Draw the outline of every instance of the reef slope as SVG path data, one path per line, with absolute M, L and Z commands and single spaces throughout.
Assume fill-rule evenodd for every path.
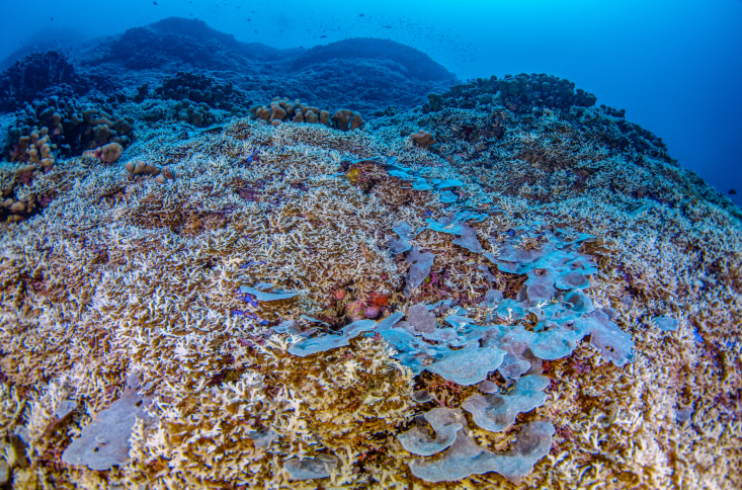
M 0 225 L 0 422 L 5 465 L 16 488 L 534 488 L 739 488 L 742 483 L 742 344 L 742 229 L 739 209 L 669 157 L 661 140 L 562 80 L 542 75 L 523 75 L 459 85 L 414 110 L 381 116 L 352 131 L 261 116 L 223 118 L 220 126 L 196 127 L 191 120 L 145 117 L 160 100 L 121 101 L 114 110 L 137 123 L 133 139 L 113 155 L 102 151 L 59 158 L 43 170 L 27 170 L 28 162 L 2 162 L 0 180 L 18 218 Z M 300 104 L 283 100 L 275 105 L 308 114 Z

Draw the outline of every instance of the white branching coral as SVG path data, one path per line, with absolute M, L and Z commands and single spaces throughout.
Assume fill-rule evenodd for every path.
M 570 487 L 733 488 L 740 477 L 742 429 L 739 404 L 742 321 L 742 236 L 739 217 L 717 202 L 688 173 L 661 159 L 615 152 L 595 127 L 557 112 L 519 116 L 500 107 L 502 124 L 518 129 L 495 138 L 460 139 L 463 122 L 490 130 L 495 112 L 453 108 L 445 113 L 409 114 L 350 133 L 291 123 L 274 128 L 241 119 L 219 133 L 201 133 L 186 141 L 164 129 L 142 130 L 140 141 L 125 157 L 165 165 L 178 177 L 163 185 L 147 179 L 128 181 L 123 166 L 93 167 L 82 159 L 63 160 L 31 186 L 18 188 L 16 196 L 29 201 L 53 191 L 55 197 L 41 213 L 19 223 L 0 224 L 0 420 L 3 454 L 16 488 L 240 488 L 318 488 L 348 488 L 446 488 L 447 465 L 464 459 L 461 488 L 510 487 L 503 475 L 518 479 L 522 488 Z M 591 261 L 589 288 L 566 270 L 558 279 L 583 291 L 570 308 L 591 302 L 624 334 L 621 352 L 609 356 L 611 345 L 575 339 L 562 358 L 541 359 L 513 344 L 501 360 L 509 366 L 505 377 L 485 366 L 459 384 L 448 379 L 429 351 L 407 352 L 421 368 L 417 376 L 401 362 L 379 331 L 367 330 L 340 339 L 334 348 L 299 357 L 290 352 L 320 335 L 337 335 L 358 316 L 380 322 L 415 305 L 440 303 L 439 321 L 453 304 L 467 307 L 472 324 L 510 328 L 511 338 L 531 340 L 553 302 L 544 299 L 538 279 L 498 267 L 516 253 L 536 253 L 546 244 L 517 231 L 536 225 L 541 234 L 573 229 L 561 239 L 569 243 L 586 234 L 596 237 L 573 247 Z M 128 376 L 137 371 L 151 403 L 129 428 L 127 461 L 103 472 L 62 461 L 62 453 L 124 395 Z M 406 432 L 426 441 L 427 426 L 411 428 L 415 415 L 437 409 L 468 408 L 484 421 L 491 405 L 518 399 L 520 404 L 492 422 L 497 429 L 515 422 L 534 443 L 531 451 L 513 442 L 513 433 L 492 433 L 476 425 L 468 414 L 440 451 L 419 462 L 397 439 Z M 410 267 L 404 251 L 393 255 L 386 244 L 402 221 L 410 226 L 405 244 L 433 257 L 430 268 L 406 297 L 404 290 Z M 432 127 L 443 144 L 438 153 L 413 147 L 405 134 Z M 517 379 L 527 367 L 556 382 L 519 393 Z M 460 213 L 474 213 L 456 235 L 426 227 Z M 528 456 L 527 472 L 511 471 L 500 463 L 512 455 Z M 485 358 L 483 337 L 451 350 L 472 349 Z M 514 304 L 522 290 L 532 304 L 518 312 Z M 478 450 L 490 463 L 478 468 L 469 456 Z M 583 117 L 609 125 L 598 109 Z M 674 331 L 657 323 L 662 316 L 676 320 Z M 443 332 L 425 348 L 454 338 Z M 248 291 L 287 296 L 272 301 Z M 3 170 L 0 185 L 17 187 Z M 448 204 L 439 199 L 443 190 L 453 193 Z M 450 330 L 466 330 L 455 318 Z

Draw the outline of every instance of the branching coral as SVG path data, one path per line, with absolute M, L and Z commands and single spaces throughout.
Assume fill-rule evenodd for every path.
M 16 488 L 56 487 L 250 488 L 450 488 L 443 480 L 456 476 L 462 488 L 514 488 L 511 478 L 522 488 L 736 488 L 740 481 L 740 351 L 742 247 L 739 216 L 684 171 L 660 157 L 637 157 L 637 146 L 611 147 L 605 136 L 617 117 L 597 108 L 584 112 L 521 113 L 496 104 L 484 110 L 451 107 L 381 126 L 371 122 L 364 131 L 340 132 L 319 124 L 267 124 L 245 119 L 187 137 L 155 128 L 127 151 L 128 162 L 143 161 L 178 175 L 164 186 L 144 177 L 128 181 L 124 164 L 103 165 L 88 158 L 59 159 L 51 170 L 25 182 L 20 162 L 0 167 L 3 198 L 26 204 L 52 196 L 43 213 L 24 215 L 24 222 L 0 224 L 0 402 L 4 459 Z M 127 460 L 100 473 L 61 456 L 96 423 L 96 417 L 127 399 L 127 378 L 137 372 L 153 403 L 132 426 Z M 446 369 L 443 350 L 473 353 L 487 361 L 464 373 Z M 376 306 L 375 330 L 352 327 L 353 306 Z M 434 130 L 440 145 L 424 152 L 408 136 L 422 127 Z M 434 259 L 419 283 L 408 259 L 413 247 Z M 432 436 L 426 425 L 440 409 L 461 411 Z M 290 351 L 326 336 L 339 342 L 299 357 Z M 425 444 L 440 443 L 439 452 L 411 452 L 403 433 Z M 420 351 L 398 349 L 390 330 L 414 339 Z M 486 136 L 494 119 L 508 128 L 501 136 Z M 555 347 L 534 342 L 543 335 L 568 341 Z M 523 465 L 514 469 L 500 464 L 513 456 Z M 407 314 L 407 327 L 394 324 Z M 572 325 L 560 315 L 578 316 Z

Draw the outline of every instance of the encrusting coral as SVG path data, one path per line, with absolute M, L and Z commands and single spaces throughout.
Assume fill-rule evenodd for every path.
M 635 130 L 609 109 L 569 105 L 524 112 L 492 101 L 466 108 L 447 95 L 438 111 L 398 114 L 368 122 L 362 130 L 342 132 L 322 124 L 294 124 L 281 101 L 256 120 L 241 119 L 216 130 L 181 135 L 155 127 L 142 127 L 138 143 L 127 148 L 126 161 L 108 164 L 88 158 L 62 159 L 27 183 L 18 183 L 20 163 L 0 167 L 0 183 L 19 202 L 37 202 L 53 194 L 44 210 L 4 224 L 0 242 L 0 436 L 14 488 L 426 488 L 738 488 L 742 479 L 742 344 L 742 214 L 691 173 L 677 166 L 653 137 Z M 91 436 L 113 422 L 108 445 L 127 454 L 106 459 L 91 456 Z M 138 162 L 168 174 L 164 184 L 133 176 Z M 421 149 L 409 138 L 421 129 L 435 135 L 438 145 Z M 132 421 L 122 409 L 140 401 L 144 414 Z M 295 104 L 292 116 L 323 115 Z M 266 124 L 279 107 L 286 114 L 279 125 Z M 477 85 L 460 91 L 477 95 Z

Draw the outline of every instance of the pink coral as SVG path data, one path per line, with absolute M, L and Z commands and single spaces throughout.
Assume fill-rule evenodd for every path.
M 365 318 L 370 319 L 374 319 L 378 317 L 380 313 L 380 307 L 376 305 L 372 305 L 364 308 L 364 314 Z

